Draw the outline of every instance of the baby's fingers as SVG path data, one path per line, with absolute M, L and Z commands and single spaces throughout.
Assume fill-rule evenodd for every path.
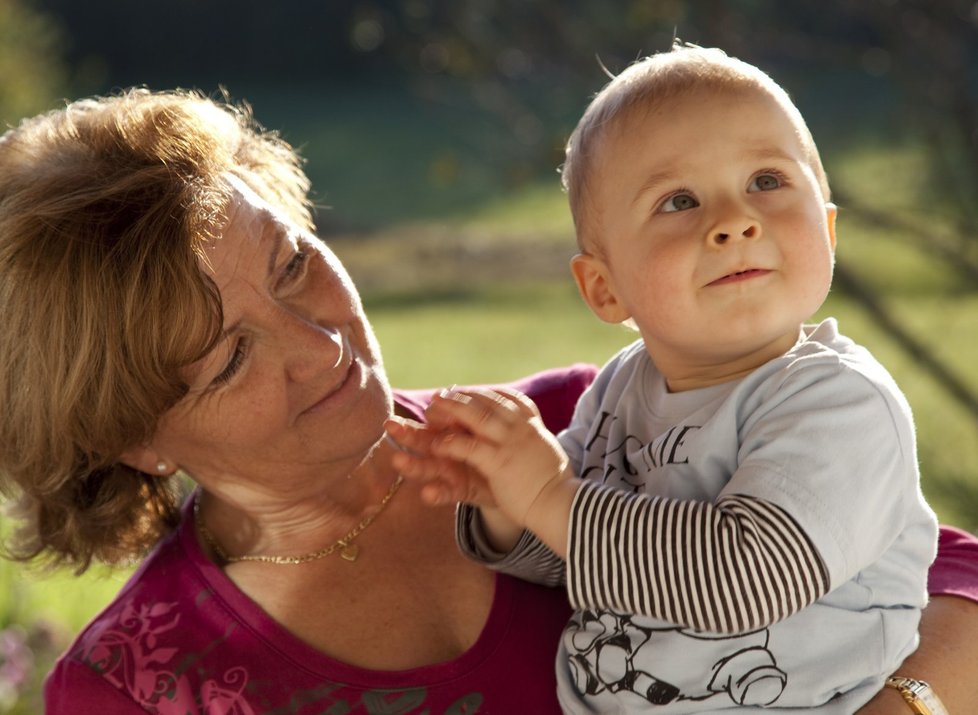
M 411 481 L 421 484 L 421 493 L 424 500 L 428 503 L 434 505 L 455 501 L 455 493 L 462 491 L 458 483 L 459 476 L 454 466 L 450 461 L 433 457 L 420 457 L 404 452 L 397 452 L 392 457 L 392 464 L 402 476 Z
M 481 506 L 491 506 L 495 503 L 481 479 L 464 464 L 454 460 L 435 456 L 424 456 L 402 452 L 398 452 L 391 456 L 393 465 L 405 479 L 421 484 L 421 498 L 428 504 L 434 506 L 457 502 L 466 502 Z
M 532 399 L 525 394 L 512 388 L 506 387 L 500 387 L 495 391 L 503 398 L 509 401 L 521 415 L 527 418 L 540 417 L 539 409 Z
M 432 453 L 436 456 L 456 461 L 467 465 L 480 474 L 482 479 L 487 475 L 491 475 L 498 469 L 499 463 L 500 451 L 497 446 L 478 437 L 458 432 L 454 432 L 439 436 L 433 440 L 431 447 Z
M 395 416 L 386 420 L 385 427 L 388 441 L 397 449 L 420 455 L 431 454 L 431 445 L 436 433 L 427 425 Z
M 471 390 L 442 393 L 434 397 L 426 413 L 431 426 L 437 430 L 450 430 L 454 433 L 461 431 L 468 432 L 490 442 L 501 443 L 506 441 L 510 430 L 522 419 L 520 408 L 513 400 L 494 391 Z

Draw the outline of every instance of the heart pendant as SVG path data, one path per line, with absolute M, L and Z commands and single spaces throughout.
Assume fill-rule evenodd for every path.
M 344 545 L 340 551 L 340 556 L 344 559 L 351 562 L 355 561 L 358 557 L 359 553 L 359 548 L 357 544 L 353 543 Z

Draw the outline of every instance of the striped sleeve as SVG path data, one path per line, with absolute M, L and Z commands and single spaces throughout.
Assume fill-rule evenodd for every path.
M 627 493 L 588 481 L 577 491 L 571 513 L 567 568 L 567 588 L 572 605 L 579 609 L 604 609 L 649 616 L 698 630 L 722 633 L 742 633 L 770 625 L 802 609 L 826 593 L 829 587 L 828 571 L 812 543 L 785 511 L 768 501 L 742 496 L 725 496 L 715 503 L 679 500 Z
M 564 584 L 566 572 L 564 561 L 533 534 L 527 530 L 523 532 L 519 541 L 509 553 L 499 552 L 493 548 L 484 532 L 477 508 L 466 504 L 459 504 L 456 514 L 456 539 L 460 549 L 468 558 L 481 562 L 491 569 L 503 572 L 534 583 L 552 587 Z

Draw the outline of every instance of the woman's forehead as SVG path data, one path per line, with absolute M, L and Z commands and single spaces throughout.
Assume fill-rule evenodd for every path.
M 225 210 L 228 225 L 236 220 L 270 222 L 285 224 L 292 223 L 288 215 L 281 209 L 271 204 L 245 181 L 234 174 L 226 174 L 225 179 L 230 190 L 228 203 Z
M 208 245 L 207 256 L 208 270 L 217 277 L 230 278 L 246 262 L 257 261 L 271 273 L 281 244 L 293 228 L 286 215 L 269 204 L 242 181 L 236 177 L 230 177 L 228 181 L 231 191 L 225 211 L 226 218 L 217 238 Z

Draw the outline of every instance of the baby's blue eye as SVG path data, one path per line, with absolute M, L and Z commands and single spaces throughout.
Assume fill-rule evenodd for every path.
M 769 191 L 779 188 L 782 184 L 781 178 L 774 174 L 768 173 L 764 173 L 756 176 L 751 182 L 748 191 Z
M 665 200 L 660 208 L 660 212 L 674 212 L 688 210 L 700 206 L 699 202 L 689 193 L 677 193 Z

